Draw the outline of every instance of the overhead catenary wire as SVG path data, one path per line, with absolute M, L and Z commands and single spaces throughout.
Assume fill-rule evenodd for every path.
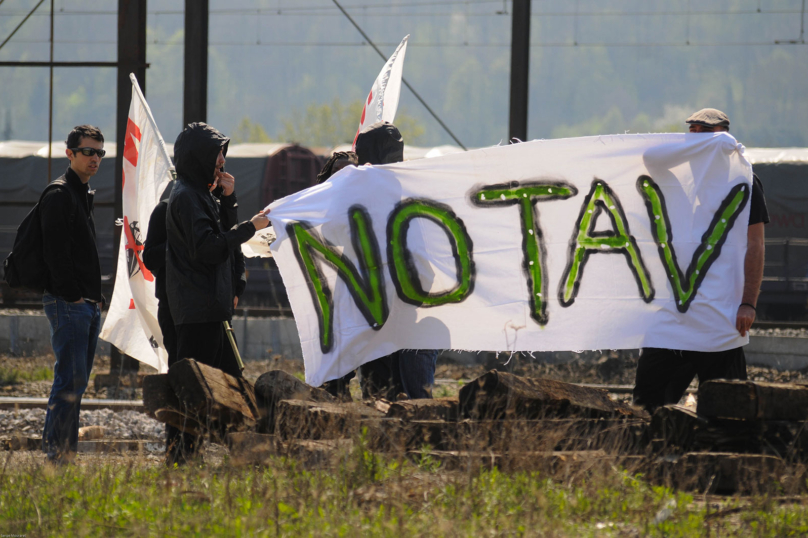
M 417 99 L 458 145 L 464 150 L 468 149 L 431 108 L 402 75 L 402 82 L 413 94 Z M 360 33 L 367 42 L 379 55 L 386 63 L 388 57 L 383 54 L 370 38 L 345 10 L 342 7 L 337 0 L 332 0 L 337 7 L 342 11 L 345 16 Z
M 11 39 L 16 33 L 34 13 L 45 0 L 40 0 L 34 7 L 25 17 L 14 29 L 6 39 L 0 45 L 1 50 Z

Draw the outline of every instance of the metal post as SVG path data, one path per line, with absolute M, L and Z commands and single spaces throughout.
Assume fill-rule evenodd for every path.
M 184 68 L 183 109 L 183 125 L 193 122 L 205 122 L 207 118 L 208 50 L 209 0 L 185 0 Z
M 118 0 L 118 55 L 116 132 L 117 152 L 115 160 L 115 219 L 123 218 L 122 207 L 123 150 L 132 92 L 129 74 L 134 72 L 143 92 L 146 92 L 146 24 L 147 0 Z M 138 372 L 139 362 L 122 354 L 112 345 L 111 356 L 110 373 L 115 374 Z M 115 237 L 115 250 L 114 263 L 117 265 L 121 228 L 116 226 L 114 231 Z
M 512 13 L 512 37 L 510 93 L 509 138 L 516 138 L 523 141 L 527 140 L 529 83 L 529 59 L 531 0 L 513 0 Z
M 46 184 L 52 180 L 52 150 L 53 128 L 53 89 L 54 69 L 53 65 L 54 57 L 54 0 L 51 0 L 50 13 L 50 54 L 49 81 L 49 110 L 48 133 L 48 175 Z

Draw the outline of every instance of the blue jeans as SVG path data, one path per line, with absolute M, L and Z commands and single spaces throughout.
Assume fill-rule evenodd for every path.
M 43 297 L 43 307 L 51 327 L 51 341 L 56 359 L 54 370 L 54 380 L 49 399 L 42 441 L 42 448 L 47 454 L 49 459 L 58 459 L 67 452 L 76 452 L 77 448 L 80 406 L 81 398 L 87 387 L 93 363 L 100 330 L 100 310 L 98 305 L 93 303 L 69 303 L 61 298 L 45 293 Z
M 438 354 L 438 350 L 425 350 L 405 349 L 398 352 L 399 369 L 402 387 L 410 399 L 432 398 L 431 388 L 434 384 L 434 376 Z

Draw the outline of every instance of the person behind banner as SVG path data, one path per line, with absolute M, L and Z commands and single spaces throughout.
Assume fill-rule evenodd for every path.
M 213 127 L 203 123 L 191 123 L 179 135 L 173 147 L 177 178 L 167 204 L 166 225 L 166 295 L 177 333 L 176 354 L 177 360 L 189 358 L 226 371 L 232 369 L 223 363 L 225 338 L 222 322 L 231 320 L 234 306 L 233 265 L 233 251 L 254 235 L 255 231 L 265 228 L 270 223 L 263 212 L 244 222 L 229 228 L 216 199 L 210 192 L 219 182 L 232 184 L 232 176 L 221 171 L 230 140 Z M 177 432 L 166 446 L 166 464 L 183 463 L 197 452 L 200 439 Z
M 633 395 L 634 404 L 644 406 L 650 412 L 663 405 L 678 403 L 695 377 L 699 378 L 699 383 L 714 379 L 747 379 L 745 355 L 742 347 L 718 352 L 704 352 L 655 348 L 642 348 L 640 352 Z M 763 275 L 764 261 L 764 225 L 769 222 L 769 218 L 762 184 L 757 176 L 753 174 L 752 192 L 747 233 L 747 250 L 744 263 L 744 283 L 742 299 L 736 313 L 736 328 L 741 336 L 745 336 L 756 316 L 756 305 Z M 726 114 L 718 110 L 707 108 L 694 113 L 686 120 L 690 133 L 708 133 L 729 131 L 730 121 Z
M 358 165 L 358 159 L 356 153 L 352 152 L 334 152 L 325 164 L 317 176 L 317 183 L 320 184 L 330 179 L 332 175 L 349 165 Z M 355 376 L 355 371 L 353 370 L 340 378 L 332 380 L 326 381 L 321 387 L 329 393 L 342 401 L 352 401 L 352 397 L 350 391 L 350 382 Z M 386 379 L 391 376 L 388 374 Z
M 359 366 L 363 397 L 382 397 L 388 399 L 395 399 L 402 389 L 410 399 L 432 398 L 431 388 L 434 383 L 434 376 L 438 354 L 438 350 L 426 350 L 404 349 L 392 354 L 369 362 Z M 397 163 L 403 161 L 404 140 L 399 131 L 393 124 L 386 122 L 377 122 L 362 130 L 356 138 L 355 147 L 358 163 L 376 165 Z
M 169 196 L 174 184 L 172 180 L 168 186 L 150 216 L 147 236 L 142 255 L 143 263 L 155 277 L 155 296 L 158 300 L 157 320 L 162 334 L 163 345 L 167 353 L 169 367 L 176 362 L 176 330 L 169 306 L 166 288 L 166 249 L 167 245 L 166 226 L 166 219 Z
M 100 305 L 104 300 L 101 291 L 101 274 L 94 219 L 94 191 L 90 190 L 89 179 L 97 173 L 105 153 L 103 135 L 97 127 L 81 124 L 70 132 L 66 141 L 66 154 L 70 163 L 65 173 L 48 186 L 40 201 L 40 213 L 44 258 L 48 275 L 47 284 L 43 297 L 43 307 L 51 328 L 51 342 L 55 356 L 54 379 L 50 394 L 42 438 L 42 448 L 49 462 L 59 464 L 71 462 L 77 451 L 80 405 L 90 377 L 100 330 Z

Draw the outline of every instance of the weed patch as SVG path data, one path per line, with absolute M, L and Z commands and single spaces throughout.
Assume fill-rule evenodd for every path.
M 295 459 L 276 457 L 260 467 L 202 466 L 168 469 L 135 460 L 97 459 L 98 463 L 52 469 L 33 462 L 5 467 L 0 477 L 0 526 L 5 534 L 24 534 L 28 536 L 156 536 L 179 535 L 229 536 L 352 536 L 423 535 L 446 536 L 652 536 L 737 535 L 773 536 L 804 535 L 808 530 L 808 508 L 802 503 L 783 505 L 761 497 L 743 504 L 731 500 L 720 511 L 695 502 L 693 496 L 649 484 L 640 477 L 618 469 L 566 483 L 550 475 L 534 472 L 503 473 L 495 469 L 450 473 L 422 458 L 419 464 L 371 453 L 360 443 L 344 453 L 340 464 L 332 468 L 306 469 Z

